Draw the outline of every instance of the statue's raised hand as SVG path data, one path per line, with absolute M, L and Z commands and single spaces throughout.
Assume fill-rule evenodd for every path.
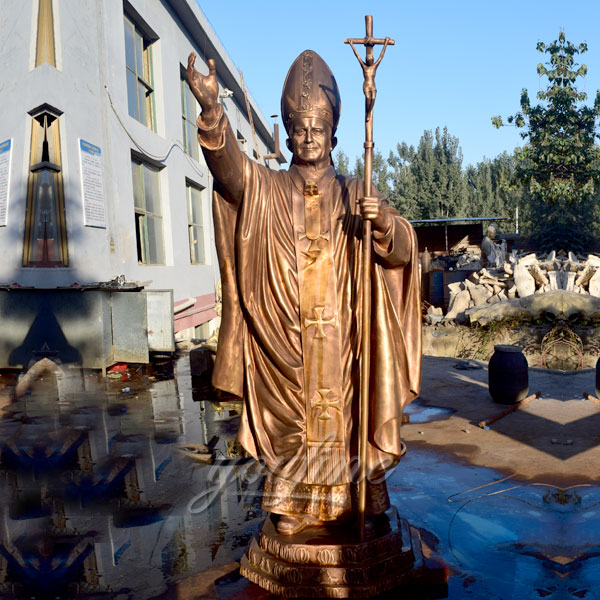
M 216 110 L 218 106 L 218 83 L 216 74 L 215 63 L 213 59 L 208 59 L 209 74 L 205 76 L 199 73 L 194 66 L 196 54 L 192 51 L 188 58 L 188 64 L 186 74 L 192 92 L 198 101 L 201 107 L 203 120 L 210 121 L 216 114 Z

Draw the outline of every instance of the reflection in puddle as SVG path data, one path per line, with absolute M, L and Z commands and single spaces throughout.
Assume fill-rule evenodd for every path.
M 404 411 L 404 415 L 409 415 L 409 423 L 424 423 L 442 420 L 447 418 L 456 411 L 450 408 L 426 405 L 420 398 L 416 398 Z
M 193 395 L 187 358 L 178 362 L 176 378 L 167 366 L 150 375 L 133 371 L 104 380 L 97 374 L 65 369 L 58 379 L 50 373 L 17 401 L 10 401 L 15 382 L 3 375 L 1 434 L 0 497 L 3 507 L 0 550 L 0 598 L 77 598 L 95 597 L 150 598 L 165 592 L 169 581 L 239 559 L 261 518 L 258 489 L 262 478 L 248 475 L 248 463 L 235 439 L 240 413 L 240 403 L 214 403 Z M 190 444 L 203 445 L 211 455 L 204 465 L 188 458 L 180 449 Z
M 600 584 L 600 546 L 598 534 L 600 527 L 600 487 L 584 485 L 563 489 L 551 485 L 522 483 L 509 477 L 503 477 L 493 470 L 443 461 L 444 456 L 430 451 L 414 451 L 408 450 L 403 471 L 397 470 L 390 479 L 392 501 L 404 509 L 404 515 L 413 525 L 422 527 L 434 533 L 435 550 L 443 556 L 454 573 L 449 582 L 449 598 L 548 598 L 552 599 L 581 598 L 594 598 Z
M 130 371 L 105 380 L 93 373 L 65 369 L 58 379 L 49 375 L 16 402 L 11 396 L 17 381 L 4 374 L 0 376 L 1 436 L 0 479 L 0 598 L 152 598 L 165 593 L 173 583 L 239 559 L 261 522 L 260 495 L 262 475 L 259 465 L 247 457 L 235 439 L 241 412 L 240 402 L 217 402 L 206 385 L 192 387 L 187 357 L 177 362 L 174 375 L 167 363 L 155 373 Z M 600 546 L 597 533 L 600 528 L 600 487 L 583 487 L 567 490 L 540 485 L 524 486 L 489 469 L 460 464 L 446 454 L 411 448 L 389 480 L 390 495 L 403 516 L 422 530 L 423 540 L 446 560 L 454 573 L 449 582 L 448 598 L 591 598 L 600 585 Z M 416 401 L 409 407 L 410 421 L 420 423 L 447 418 L 454 411 Z

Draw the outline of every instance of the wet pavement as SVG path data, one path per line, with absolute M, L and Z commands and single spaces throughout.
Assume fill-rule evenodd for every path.
M 48 374 L 17 401 L 14 396 L 16 376 L 4 372 L 0 377 L 1 435 L 0 494 L 2 517 L 0 524 L 0 598 L 113 598 L 117 599 L 184 598 L 226 598 L 249 592 L 242 582 L 214 586 L 216 578 L 232 573 L 264 516 L 260 509 L 261 471 L 234 440 L 242 408 L 238 402 L 218 402 L 206 382 L 191 379 L 188 357 L 147 370 L 140 367 L 103 379 L 100 374 L 65 368 L 58 378 Z M 403 517 L 420 530 L 426 554 L 441 557 L 451 572 L 445 596 L 452 599 L 567 598 L 600 599 L 600 486 L 589 479 L 565 483 L 561 478 L 512 476 L 492 461 L 471 460 L 464 448 L 453 451 L 452 444 L 440 444 L 442 427 L 462 427 L 461 407 L 425 394 L 409 408 L 410 423 L 406 426 L 408 453 L 387 480 L 391 498 Z M 467 378 L 453 380 L 452 393 L 471 398 L 458 383 L 477 389 L 481 374 L 470 370 Z M 539 450 L 521 443 L 522 452 Z
M 397 469 L 390 479 L 390 494 L 392 502 L 401 508 L 402 514 L 421 531 L 423 542 L 444 559 L 451 571 L 448 586 L 448 598 L 507 599 L 543 598 L 556 599 L 581 598 L 600 598 L 600 487 L 585 485 L 563 489 L 543 482 L 527 483 L 503 475 L 493 470 L 451 460 L 438 452 L 422 450 L 409 451 L 401 469 Z
M 433 406 L 429 406 L 425 404 L 418 398 L 404 410 L 405 419 L 408 418 L 408 422 L 415 424 L 418 423 L 426 423 L 447 418 L 456 411 L 452 408 Z

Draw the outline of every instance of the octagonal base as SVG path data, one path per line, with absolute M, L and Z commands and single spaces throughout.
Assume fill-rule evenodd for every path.
M 278 534 L 272 516 L 267 518 L 257 538 L 254 538 L 246 554 L 242 559 L 240 573 L 254 583 L 274 594 L 287 598 L 365 598 L 372 597 L 421 577 L 424 567 L 420 536 L 392 507 L 385 515 L 378 517 L 373 532 L 366 541 L 360 541 L 355 522 L 323 528 L 308 528 L 297 535 L 287 536 Z

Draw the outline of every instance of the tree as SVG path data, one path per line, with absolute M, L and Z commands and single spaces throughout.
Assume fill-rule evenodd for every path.
M 458 138 L 450 135 L 445 126 L 441 133 L 438 127 L 435 132 L 435 138 L 434 155 L 436 163 L 434 173 L 440 193 L 439 206 L 439 217 L 448 217 L 465 216 L 468 208 L 466 198 L 466 181 L 462 169 L 462 151 L 460 147 Z
M 351 172 L 349 164 L 349 157 L 340 148 L 336 154 L 333 158 L 334 165 L 336 172 L 345 175 L 351 175 Z
M 403 144 L 397 146 L 396 155 L 391 154 L 388 163 L 394 169 L 391 177 L 394 187 L 392 197 L 400 210 L 407 208 L 413 218 L 425 219 L 464 216 L 467 208 L 467 193 L 466 182 L 462 169 L 462 155 L 458 139 L 448 133 L 447 128 L 442 129 L 436 128 L 435 132 L 425 130 L 416 149 Z
M 514 155 L 504 152 L 491 160 L 485 158 L 474 166 L 470 164 L 465 170 L 468 187 L 468 209 L 466 213 L 469 216 L 501 216 L 508 217 L 508 220 L 502 223 L 501 227 L 504 232 L 515 230 L 517 225 L 516 221 L 517 207 L 520 203 L 521 191 L 510 186 L 509 182 L 514 179 L 516 166 Z M 523 220 L 522 216 L 518 218 L 522 227 Z
M 392 193 L 389 183 L 391 175 L 388 169 L 388 162 L 383 157 L 380 151 L 374 149 L 373 156 L 373 185 L 385 198 L 389 200 Z M 349 158 L 341 148 L 333 158 L 335 168 L 338 173 L 362 179 L 364 178 L 364 163 L 361 157 L 356 158 L 354 169 L 350 169 L 349 164 Z
M 462 154 L 458 138 L 449 134 L 447 128 L 424 131 L 416 148 L 404 142 L 397 144 L 395 152 L 390 152 L 386 160 L 377 149 L 373 156 L 373 184 L 402 215 L 409 219 L 429 219 L 451 217 L 508 216 L 513 214 L 519 192 L 507 188 L 505 181 L 512 179 L 515 168 L 514 157 L 505 153 L 490 161 L 486 159 L 475 166 L 469 166 L 465 171 L 462 167 Z M 349 169 L 349 159 L 341 149 L 333 160 L 339 172 L 360 178 L 364 177 L 364 166 L 362 158 L 357 158 L 353 170 Z
M 388 159 L 388 163 L 391 169 L 390 182 L 392 188 L 392 192 L 390 196 L 390 201 L 398 210 L 402 215 L 409 219 L 417 219 L 420 215 L 419 208 L 417 202 L 417 185 L 416 178 L 411 168 L 411 165 L 415 158 L 416 154 L 414 147 L 403 142 L 397 145 L 396 153 L 390 152 Z
M 541 42 L 537 46 L 537 50 L 550 56 L 546 66 L 539 64 L 537 68 L 539 76 L 546 76 L 549 82 L 547 88 L 537 94 L 540 104 L 531 106 L 527 90 L 523 90 L 521 96 L 521 111 L 507 118 L 507 122 L 523 129 L 521 136 L 526 142 L 524 146 L 515 150 L 517 165 L 513 182 L 524 190 L 527 200 L 526 215 L 535 228 L 532 232 L 541 249 L 560 248 L 567 250 L 582 250 L 591 241 L 597 223 L 597 186 L 600 181 L 600 149 L 596 143 L 596 122 L 600 114 L 600 92 L 597 93 L 593 108 L 583 105 L 587 95 L 577 90 L 576 81 L 587 74 L 587 65 L 578 66 L 574 59 L 576 54 L 584 54 L 588 46 L 584 43 L 574 46 L 561 31 L 557 40 L 547 45 Z M 492 117 L 492 124 L 498 128 L 504 124 L 500 116 Z

